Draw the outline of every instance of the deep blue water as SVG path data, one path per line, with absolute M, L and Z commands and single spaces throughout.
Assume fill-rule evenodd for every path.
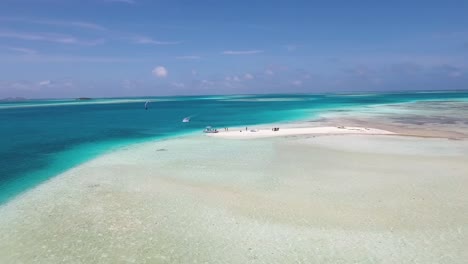
M 313 119 L 316 114 L 328 110 L 342 110 L 348 108 L 369 105 L 395 103 L 423 100 L 443 100 L 468 99 L 468 92 L 432 92 L 428 93 L 354 94 L 290 95 L 171 97 L 100 99 L 86 101 L 64 100 L 42 100 L 15 102 L 0 102 L 0 204 L 25 190 L 76 165 L 114 148 L 132 143 L 177 136 L 182 134 L 200 131 L 207 125 L 221 128 L 308 118 Z M 182 118 L 192 116 L 191 123 L 181 123 Z M 152 101 L 146 111 L 143 106 L 146 100 Z

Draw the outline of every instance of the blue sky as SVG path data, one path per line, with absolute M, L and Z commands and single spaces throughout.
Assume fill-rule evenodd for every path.
M 0 97 L 20 96 L 31 98 L 74 97 L 82 96 L 101 97 L 195 94 L 296 93 L 351 91 L 425 90 L 442 89 L 468 89 L 468 1 L 251 1 L 101 0 L 0 0 Z

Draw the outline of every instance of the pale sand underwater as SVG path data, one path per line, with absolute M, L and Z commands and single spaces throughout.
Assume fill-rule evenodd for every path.
M 430 139 L 381 135 L 341 135 L 327 136 L 303 135 L 251 140 L 231 140 L 201 136 L 193 136 L 136 145 L 105 155 L 71 170 L 24 194 L 0 208 L 0 263 L 333 263 L 464 263 L 468 257 L 466 246 L 468 242 L 468 195 L 465 188 L 468 183 L 468 140 Z
M 430 107 L 417 108 L 420 104 L 378 107 L 369 111 L 341 112 L 325 115 L 320 119 L 299 123 L 249 127 L 248 132 L 236 130 L 222 131 L 212 137 L 197 135 L 129 146 L 102 156 L 70 170 L 21 195 L 0 207 L 0 263 L 397 263 L 466 263 L 468 239 L 468 118 L 463 110 L 455 116 L 451 106 L 430 102 Z M 454 108 L 459 110 L 467 106 L 462 104 Z M 271 127 L 280 127 L 280 131 L 271 131 Z

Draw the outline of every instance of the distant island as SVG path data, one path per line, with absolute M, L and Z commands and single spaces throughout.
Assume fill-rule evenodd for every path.
M 80 97 L 75 100 L 81 100 L 79 101 L 84 100 L 92 100 L 92 98 L 84 97 Z
M 10 97 L 6 98 L 0 99 L 0 101 L 8 102 L 21 101 L 27 100 L 26 98 L 20 97 Z

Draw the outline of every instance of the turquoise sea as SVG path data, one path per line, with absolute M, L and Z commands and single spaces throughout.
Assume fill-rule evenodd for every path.
M 340 111 L 356 107 L 428 100 L 468 100 L 468 92 L 443 92 L 332 94 L 300 95 L 248 95 L 226 96 L 160 97 L 96 99 L 79 101 L 73 99 L 31 100 L 16 102 L 0 102 L 0 204 L 26 190 L 70 168 L 108 151 L 128 144 L 183 135 L 188 133 L 199 132 L 207 125 L 220 128 L 305 119 L 311 119 L 324 111 Z M 191 116 L 191 122 L 186 123 L 181 122 L 183 118 Z M 148 110 L 143 109 L 146 101 L 150 101 Z

